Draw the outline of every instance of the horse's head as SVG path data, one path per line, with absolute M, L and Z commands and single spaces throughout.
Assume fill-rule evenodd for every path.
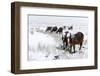
M 63 32 L 62 35 L 62 40 L 65 41 L 66 41 L 68 37 L 68 33 L 70 32 L 67 31 L 65 32 Z
M 63 29 L 66 29 L 66 26 L 63 26 Z
M 67 47 L 69 42 L 69 35 L 68 37 L 69 32 L 67 31 L 63 33 L 62 37 L 63 45 Z
M 71 34 L 71 32 L 70 31 L 66 31 L 65 34 L 67 38 L 69 38 Z

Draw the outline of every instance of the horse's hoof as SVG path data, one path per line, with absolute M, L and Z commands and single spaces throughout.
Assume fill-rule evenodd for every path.
M 75 51 L 73 52 L 70 53 L 73 54 L 77 52 Z
M 71 54 L 72 54 L 72 52 L 68 52 Z
M 76 53 L 76 51 L 72 52 L 75 53 Z
M 65 50 L 65 48 L 62 49 Z

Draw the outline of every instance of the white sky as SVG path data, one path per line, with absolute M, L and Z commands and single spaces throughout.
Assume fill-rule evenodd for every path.
M 88 25 L 88 17 L 84 17 L 80 16 L 82 17 L 75 16 L 77 17 L 73 16 L 53 16 L 39 15 L 31 15 L 27 16 L 29 17 L 29 25 L 33 26 L 34 25 L 35 26 L 36 24 L 36 26 L 41 24 L 42 26 L 43 24 L 46 25 L 46 24 L 49 25 L 66 25 L 66 26 L 70 24 L 73 25 Z

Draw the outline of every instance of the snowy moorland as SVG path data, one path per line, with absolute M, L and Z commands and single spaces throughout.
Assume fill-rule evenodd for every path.
M 79 45 L 76 45 L 76 49 L 75 47 L 76 53 L 70 53 L 68 49 L 64 50 L 62 48 L 62 34 L 56 33 L 54 32 L 50 33 L 52 32 L 47 32 L 45 31 L 47 27 L 48 26 L 44 27 L 40 26 L 42 27 L 30 27 L 29 30 L 29 35 L 28 39 L 29 37 L 28 46 L 29 46 L 28 51 L 29 56 L 28 54 L 28 60 L 40 60 L 38 61 L 43 60 L 52 60 L 67 59 L 80 59 L 87 58 L 88 56 L 88 38 L 87 38 L 88 36 L 87 27 L 81 26 L 83 27 L 78 27 L 79 30 L 78 31 L 76 25 L 73 30 L 74 32 L 78 32 L 79 31 L 83 33 L 84 35 L 84 39 L 83 44 L 81 50 L 79 50 Z

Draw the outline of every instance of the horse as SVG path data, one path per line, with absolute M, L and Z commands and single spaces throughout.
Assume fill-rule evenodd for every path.
M 59 27 L 59 29 L 55 32 L 58 33 L 62 33 L 63 31 L 66 27 L 67 26 L 62 26 L 64 27 Z
M 72 46 L 74 50 L 74 54 L 76 52 L 75 49 L 75 45 L 78 44 L 80 45 L 80 48 L 79 49 L 80 51 L 83 43 L 84 38 L 84 34 L 81 32 L 77 32 L 76 34 L 72 35 L 71 36 L 71 32 L 69 38 L 67 40 L 69 39 L 69 41 L 67 41 L 70 46 L 70 53 L 72 53 Z
M 48 26 L 46 30 L 46 32 L 49 31 L 51 31 L 52 27 L 50 26 Z
M 68 45 L 68 39 L 67 34 L 70 32 L 67 31 L 65 32 L 64 33 L 63 31 L 62 36 L 63 47 L 63 51 Z
M 69 26 L 71 27 L 68 27 L 68 30 L 73 30 L 73 26 Z
M 52 26 L 51 32 L 56 32 L 58 28 L 56 27 L 58 26 L 54 26 L 53 28 Z

